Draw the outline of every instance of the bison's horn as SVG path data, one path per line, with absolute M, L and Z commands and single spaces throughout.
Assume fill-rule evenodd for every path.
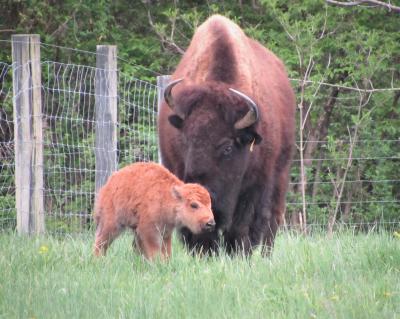
M 234 125 L 235 129 L 243 129 L 250 126 L 255 123 L 257 122 L 259 117 L 258 108 L 255 102 L 249 97 L 243 93 L 232 88 L 228 89 L 234 93 L 243 98 L 246 102 L 250 109 L 246 114 L 244 117 L 237 121 Z
M 181 82 L 184 79 L 182 78 L 171 82 L 167 85 L 164 91 L 164 98 L 166 102 L 171 109 L 174 109 L 174 104 L 171 92 L 173 87 L 177 84 Z

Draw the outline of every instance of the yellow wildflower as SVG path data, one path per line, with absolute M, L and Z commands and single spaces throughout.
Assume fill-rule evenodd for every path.
M 48 246 L 44 245 L 41 245 L 39 249 L 39 254 L 45 254 L 47 253 L 49 249 Z

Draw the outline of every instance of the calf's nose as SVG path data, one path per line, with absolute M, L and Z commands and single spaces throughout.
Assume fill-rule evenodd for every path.
M 212 219 L 208 221 L 205 225 L 205 229 L 207 230 L 211 230 L 215 227 L 216 223 L 215 223 L 214 219 Z

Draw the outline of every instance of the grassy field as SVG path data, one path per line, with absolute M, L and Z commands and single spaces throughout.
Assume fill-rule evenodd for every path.
M 49 236 L 30 239 L 7 233 L 0 234 L 0 317 L 5 318 L 234 318 L 400 318 L 400 240 L 387 233 L 356 235 L 344 232 L 329 240 L 325 236 L 315 235 L 307 238 L 287 233 L 280 234 L 272 258 L 264 259 L 256 253 L 249 261 L 240 257 L 230 258 L 226 255 L 210 258 L 199 258 L 188 256 L 177 241 L 174 242 L 174 257 L 167 263 L 156 262 L 151 264 L 131 252 L 131 238 L 127 236 L 120 237 L 112 246 L 106 258 L 94 259 L 91 254 L 92 234 L 58 238 Z

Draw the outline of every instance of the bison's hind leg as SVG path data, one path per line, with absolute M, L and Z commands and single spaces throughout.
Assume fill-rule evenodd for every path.
M 114 239 L 120 234 L 121 230 L 121 226 L 115 223 L 106 222 L 100 221 L 97 227 L 96 231 L 94 249 L 94 253 L 96 256 L 105 255 L 108 248 L 111 244 Z

